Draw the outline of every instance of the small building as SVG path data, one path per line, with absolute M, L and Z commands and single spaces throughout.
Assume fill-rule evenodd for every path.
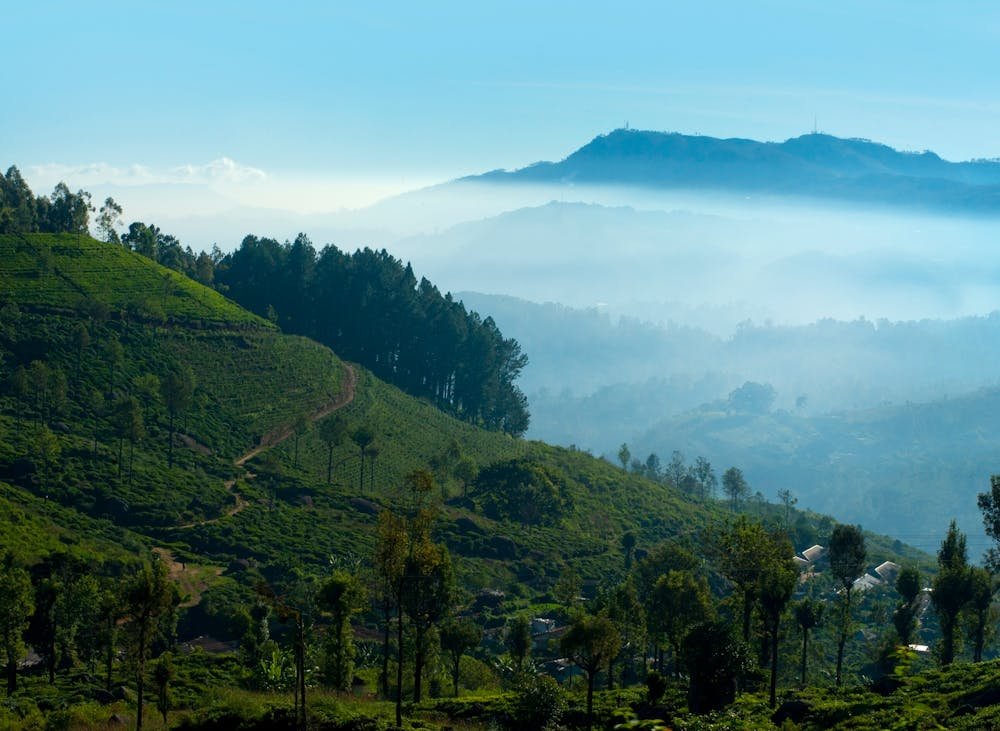
M 820 559 L 825 554 L 826 550 L 823 546 L 817 544 L 809 548 L 802 551 L 802 555 L 808 562 L 812 563 Z
M 901 569 L 899 565 L 891 561 L 885 561 L 874 569 L 874 572 L 884 581 L 888 584 L 894 585 Z
M 853 586 L 854 591 L 862 593 L 883 584 L 882 580 L 870 574 L 866 573 L 854 581 Z

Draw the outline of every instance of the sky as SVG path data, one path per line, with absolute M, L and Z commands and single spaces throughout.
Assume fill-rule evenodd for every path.
M 871 138 L 907 150 L 932 149 L 950 160 L 1000 156 L 1000 4 L 979 2 L 758 0 L 754 2 L 521 2 L 273 2 L 213 0 L 55 2 L 35 0 L 4 5 L 0 165 L 17 164 L 34 188 L 47 191 L 61 178 L 73 186 L 187 183 L 244 204 L 313 213 L 362 206 L 391 193 L 494 168 L 516 168 L 541 159 L 560 159 L 597 135 L 627 124 L 635 128 L 781 141 L 816 128 L 839 136 Z

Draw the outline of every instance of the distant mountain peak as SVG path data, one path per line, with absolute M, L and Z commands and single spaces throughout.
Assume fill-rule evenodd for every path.
M 993 214 L 1000 214 L 1000 162 L 987 160 L 951 162 L 930 151 L 913 152 L 897 150 L 883 143 L 861 138 L 842 138 L 817 131 L 777 142 L 622 128 L 600 134 L 559 162 L 538 162 L 515 171 L 495 171 L 463 180 L 514 183 L 625 185 L 658 188 L 705 188 L 779 195 L 795 195 L 872 203 Z

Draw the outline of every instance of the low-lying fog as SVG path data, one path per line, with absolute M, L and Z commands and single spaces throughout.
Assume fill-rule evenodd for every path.
M 532 188 L 468 183 L 468 209 L 483 214 L 490 201 L 497 215 L 399 239 L 390 249 L 444 288 L 509 294 L 538 302 L 553 301 L 576 307 L 597 307 L 654 321 L 673 320 L 726 334 L 745 319 L 801 324 L 824 318 L 901 320 L 954 317 L 991 312 L 1000 300 L 998 220 L 952 217 L 900 210 L 878 210 L 797 200 L 670 192 L 657 193 L 632 189 Z M 406 221 L 406 200 L 397 199 L 385 214 Z M 435 206 L 433 196 L 413 200 L 424 208 L 419 218 L 426 221 Z

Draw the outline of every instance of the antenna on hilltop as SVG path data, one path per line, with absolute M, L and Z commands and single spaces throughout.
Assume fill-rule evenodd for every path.
M 814 135 L 817 134 L 817 118 L 815 114 L 814 116 L 814 123 L 813 132 L 812 132 Z
M 629 122 L 627 119 L 625 122 L 624 128 L 625 130 L 629 130 Z

